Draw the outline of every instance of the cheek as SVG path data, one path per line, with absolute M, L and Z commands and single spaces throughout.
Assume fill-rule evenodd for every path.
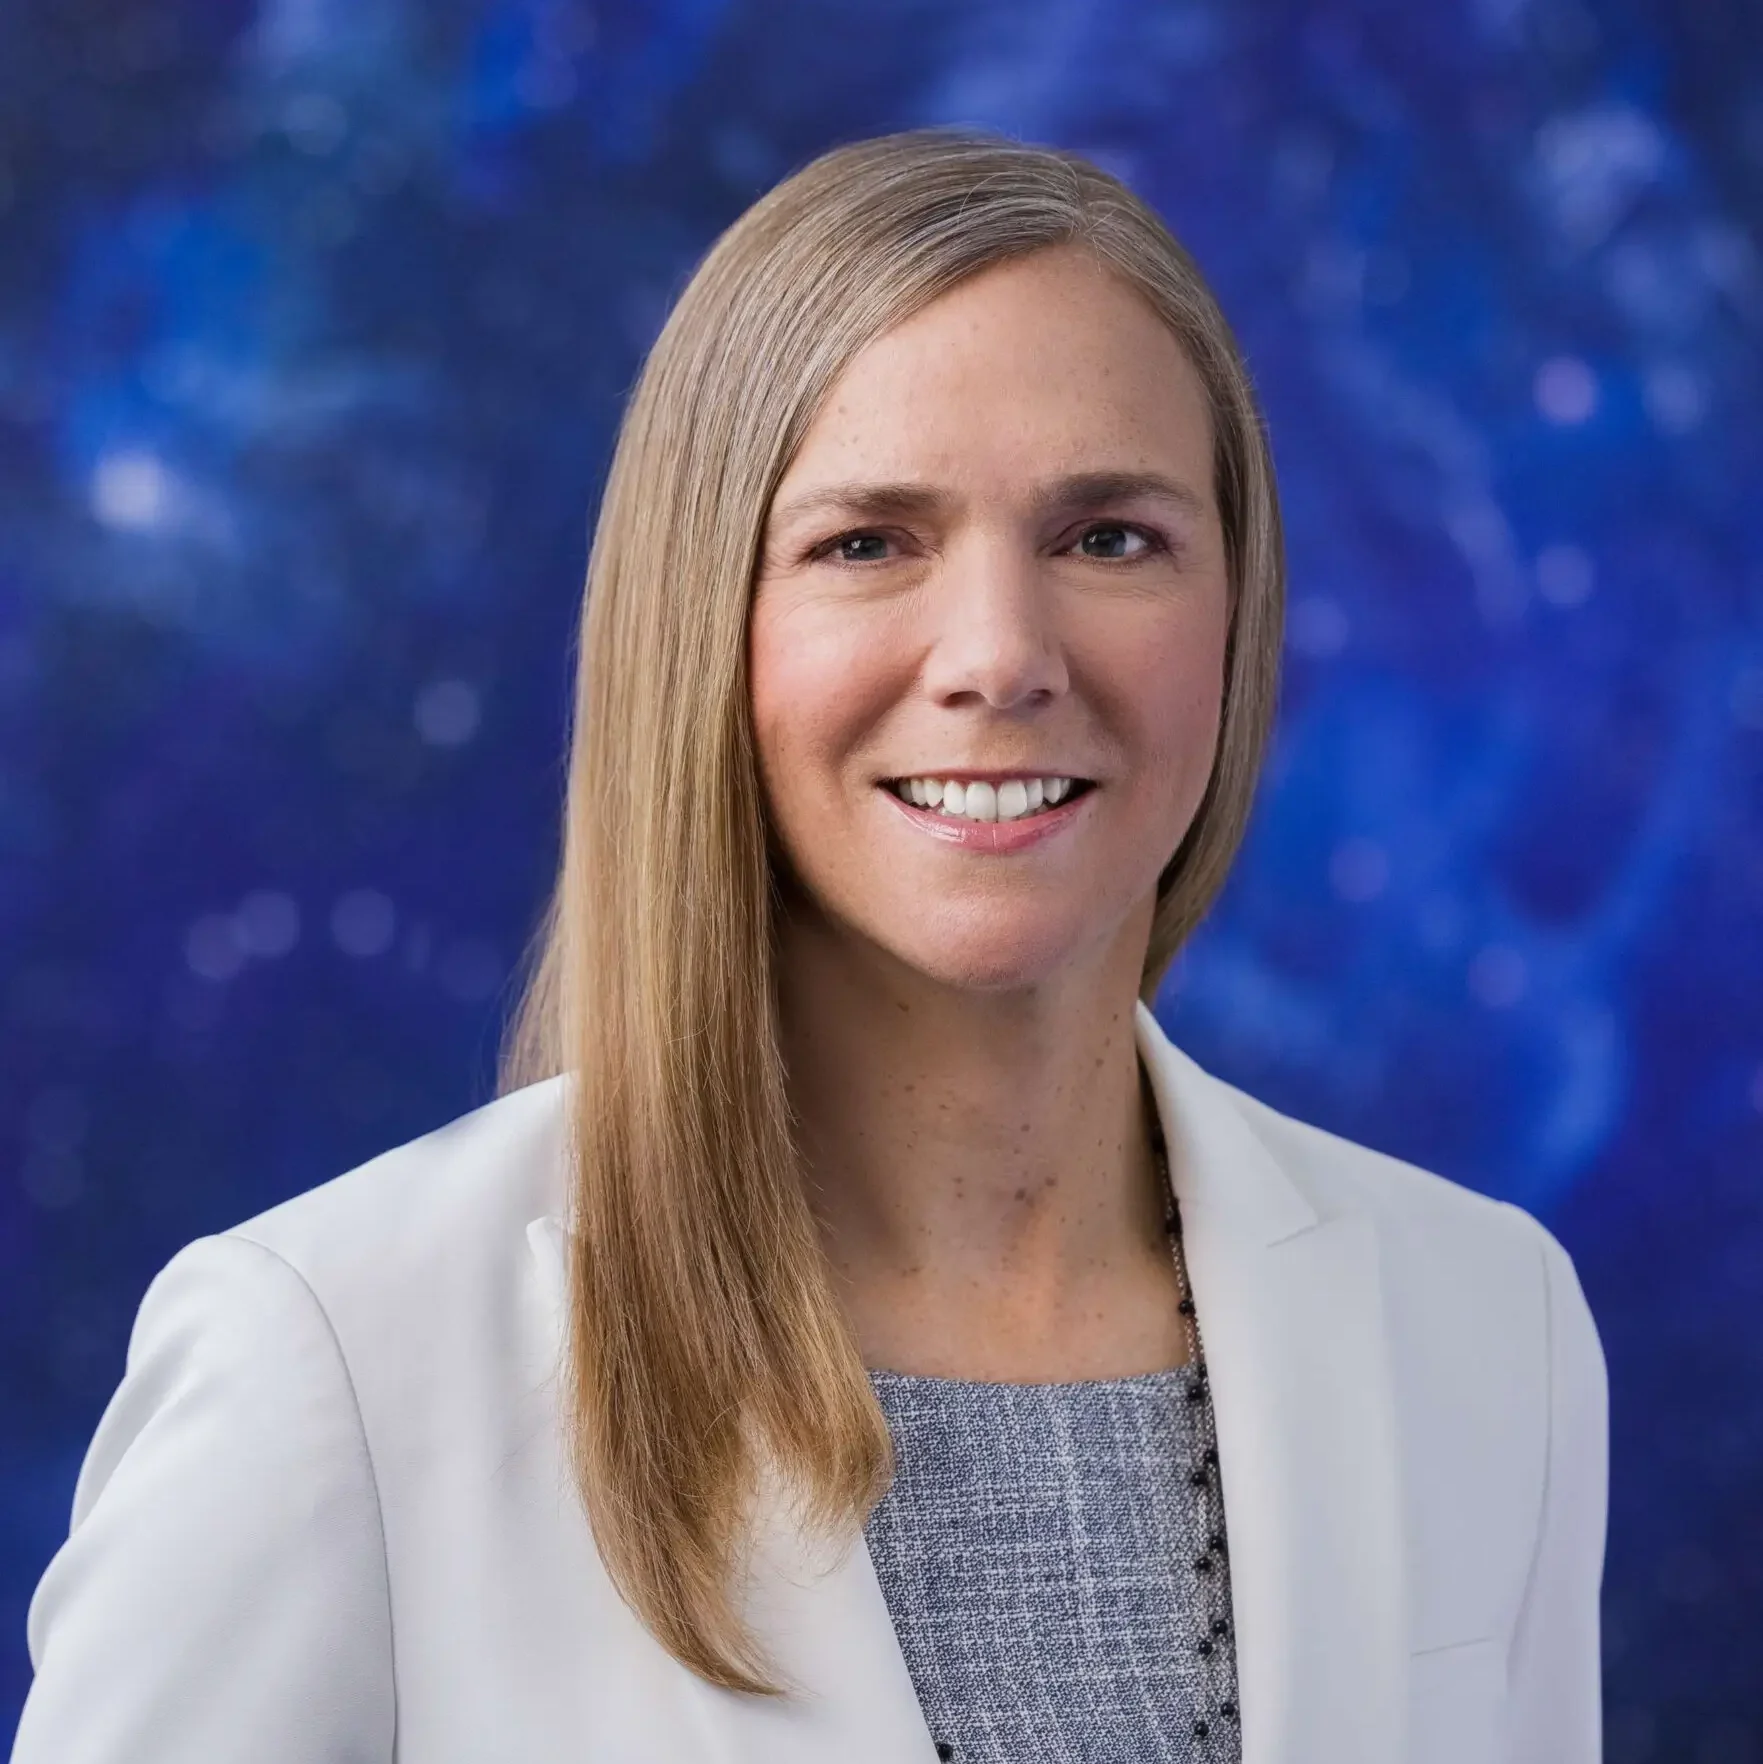
M 749 674 L 756 748 L 768 791 L 781 809 L 790 798 L 817 795 L 821 787 L 834 781 L 838 766 L 856 744 L 867 721 L 867 708 L 877 689 L 876 653 L 849 620 L 828 619 L 807 608 L 769 608 L 762 602 L 755 606 L 749 640 Z
M 1226 634 L 1224 616 L 1187 619 L 1118 656 L 1115 678 L 1124 686 L 1124 712 L 1144 752 L 1151 758 L 1148 779 L 1159 794 L 1172 794 L 1192 806 L 1209 778 L 1221 722 Z
M 795 635 L 795 621 L 763 598 L 754 606 L 749 632 L 749 677 L 756 745 L 769 786 L 774 788 L 778 779 L 794 775 L 795 767 L 787 762 L 803 742 L 804 724 L 812 722 L 819 689 L 818 665 Z
M 1164 676 L 1164 696 L 1167 737 L 1175 751 L 1203 774 L 1210 771 L 1220 729 L 1223 698 L 1223 641 L 1200 652 L 1188 650 Z

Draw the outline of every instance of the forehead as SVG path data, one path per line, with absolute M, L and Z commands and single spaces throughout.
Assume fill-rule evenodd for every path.
M 955 287 L 863 347 L 836 380 L 784 476 L 783 484 L 799 490 L 812 480 L 868 472 L 976 481 L 1098 468 L 1161 470 L 1208 485 L 1212 436 L 1208 404 L 1201 380 L 1175 335 L 1137 291 L 1078 247 L 1059 247 L 990 267 Z

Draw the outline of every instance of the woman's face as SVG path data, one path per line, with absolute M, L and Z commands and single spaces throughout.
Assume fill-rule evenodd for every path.
M 1213 487 L 1212 432 L 1202 383 L 1170 332 L 1136 293 L 1075 248 L 1060 247 L 983 271 L 866 346 L 838 380 L 785 474 L 768 514 L 749 635 L 755 738 L 775 837 L 795 875 L 793 904 L 946 985 L 995 990 L 1036 985 L 1068 965 L 1130 950 L 1133 984 L 1150 927 L 1156 881 L 1194 817 L 1209 776 L 1219 728 L 1228 609 L 1227 564 Z

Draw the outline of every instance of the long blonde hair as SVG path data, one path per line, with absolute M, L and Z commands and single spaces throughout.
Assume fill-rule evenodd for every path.
M 1226 322 L 1192 261 L 1152 210 L 1114 178 L 1078 156 L 968 130 L 925 129 L 859 142 L 826 153 L 768 192 L 718 239 L 671 310 L 623 415 L 588 565 L 561 871 L 508 1047 L 503 1087 L 574 1072 L 566 1416 L 575 1475 L 603 1561 L 620 1592 L 669 1652 L 708 1682 L 747 1692 L 785 1694 L 740 1607 L 751 1498 L 767 1461 L 800 1493 L 803 1524 L 835 1537 L 858 1529 L 891 1478 L 890 1438 L 832 1283 L 799 1177 L 775 1015 L 773 894 L 746 676 L 747 607 L 771 495 L 834 379 L 865 343 L 984 267 L 1059 244 L 1081 245 L 1143 296 L 1183 344 L 1208 393 L 1233 600 L 1219 747 L 1201 809 L 1164 871 L 1142 979 L 1148 1001 L 1173 954 L 1216 896 L 1242 835 L 1272 713 L 1283 607 L 1283 553 L 1271 461 L 1248 377 Z

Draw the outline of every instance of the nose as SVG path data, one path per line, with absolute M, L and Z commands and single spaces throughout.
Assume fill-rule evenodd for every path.
M 941 704 L 981 703 L 1004 712 L 1053 701 L 1068 689 L 1068 672 L 1056 622 L 1053 588 L 1032 552 L 1016 541 L 996 535 L 976 539 L 949 556 L 945 573 L 932 596 L 934 628 L 924 671 L 926 691 Z

